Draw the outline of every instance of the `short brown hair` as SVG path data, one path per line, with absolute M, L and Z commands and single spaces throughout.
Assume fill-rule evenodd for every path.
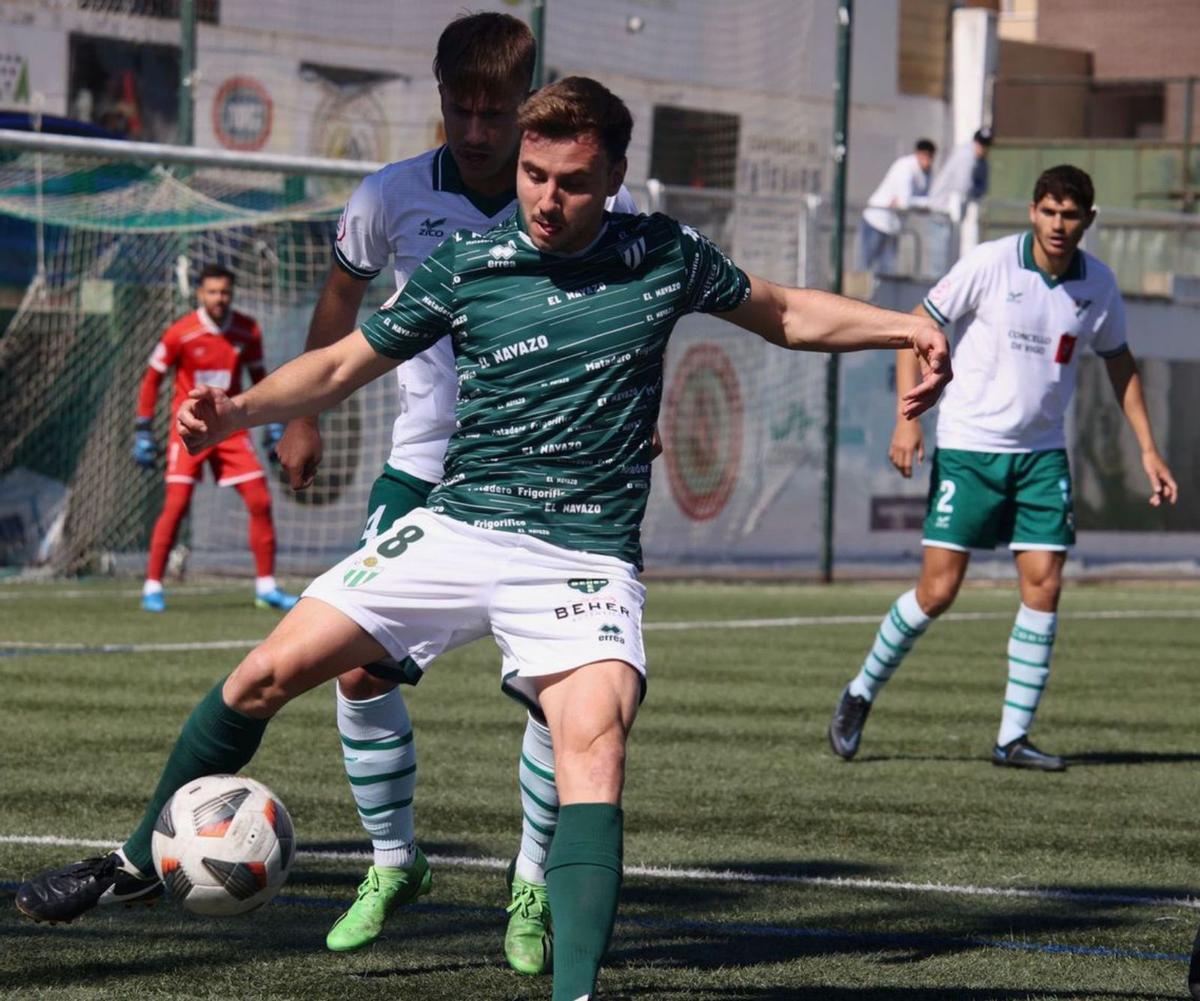
M 1094 188 L 1090 176 L 1080 168 L 1065 164 L 1046 169 L 1038 178 L 1033 193 L 1033 201 L 1035 205 L 1048 195 L 1058 202 L 1062 202 L 1070 197 L 1084 213 L 1090 213 L 1094 204 Z
M 572 76 L 562 79 L 536 92 L 518 109 L 518 123 L 522 130 L 533 132 L 550 139 L 568 139 L 589 131 L 597 136 L 613 164 L 625 158 L 633 126 L 632 116 L 623 101 L 597 81 L 586 77 Z
M 527 93 L 531 84 L 536 56 L 536 43 L 530 30 L 524 22 L 508 14 L 486 12 L 459 16 L 446 27 L 439 38 L 433 63 L 433 73 L 439 83 L 453 95 L 472 96 L 513 89 Z
M 236 281 L 234 273 L 227 268 L 219 264 L 213 263 L 208 263 L 199 272 L 197 285 L 202 285 L 205 280 L 212 278 L 226 279 L 233 283 Z

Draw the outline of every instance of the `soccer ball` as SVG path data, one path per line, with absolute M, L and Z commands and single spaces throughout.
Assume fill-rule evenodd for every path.
M 173 897 L 187 909 L 206 916 L 227 916 L 248 912 L 268 902 L 284 884 L 296 851 L 292 820 L 280 800 L 263 784 L 240 775 L 207 775 L 177 790 L 161 811 L 151 838 L 154 867 Z

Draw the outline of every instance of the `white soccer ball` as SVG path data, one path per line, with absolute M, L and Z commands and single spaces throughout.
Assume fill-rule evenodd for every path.
M 243 776 L 213 775 L 198 779 L 180 788 L 162 809 L 152 835 L 152 852 L 155 869 L 173 897 L 187 909 L 206 916 L 227 916 L 248 912 L 268 902 L 283 885 L 295 855 L 295 838 L 291 818 L 283 804 L 265 785 Z

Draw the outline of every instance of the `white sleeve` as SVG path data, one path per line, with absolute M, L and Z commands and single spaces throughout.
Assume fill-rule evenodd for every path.
M 1092 344 L 1093 351 L 1102 358 L 1112 358 L 1127 351 L 1125 310 L 1122 297 L 1119 291 L 1115 290 L 1106 307 L 1096 320 L 1096 334 Z
M 936 284 L 922 302 L 926 310 L 939 324 L 944 326 L 977 309 L 986 285 L 986 276 L 990 263 L 992 248 L 985 244 L 962 257 L 944 277 Z
M 392 255 L 388 240 L 380 173 L 375 173 L 364 179 L 351 196 L 340 217 L 333 249 L 336 262 L 352 277 L 363 280 L 373 279 L 386 267 Z
M 623 184 L 617 194 L 606 201 L 606 209 L 611 212 L 634 214 L 638 214 L 639 210 L 635 200 L 627 188 Z

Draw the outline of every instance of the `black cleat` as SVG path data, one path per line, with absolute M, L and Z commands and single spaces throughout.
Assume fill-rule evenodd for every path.
M 1200 1001 L 1200 932 L 1198 932 L 1193 948 L 1188 975 L 1188 984 L 1191 997 L 1196 1001 Z
M 1031 743 L 1027 736 L 1021 736 L 1003 746 L 994 746 L 992 754 L 993 765 L 1057 772 L 1066 770 L 1067 762 L 1063 757 L 1042 752 Z
M 828 737 L 831 747 L 835 754 L 848 761 L 853 758 L 858 751 L 863 728 L 871 707 L 871 702 L 865 698 L 852 695 L 848 685 L 843 691 L 828 730 Z
M 98 905 L 125 904 L 150 904 L 163 893 L 163 885 L 157 876 L 148 878 L 142 875 L 117 851 L 107 855 L 90 858 L 56 869 L 46 871 L 21 884 L 16 893 L 15 903 L 20 912 L 37 922 L 70 922 Z

